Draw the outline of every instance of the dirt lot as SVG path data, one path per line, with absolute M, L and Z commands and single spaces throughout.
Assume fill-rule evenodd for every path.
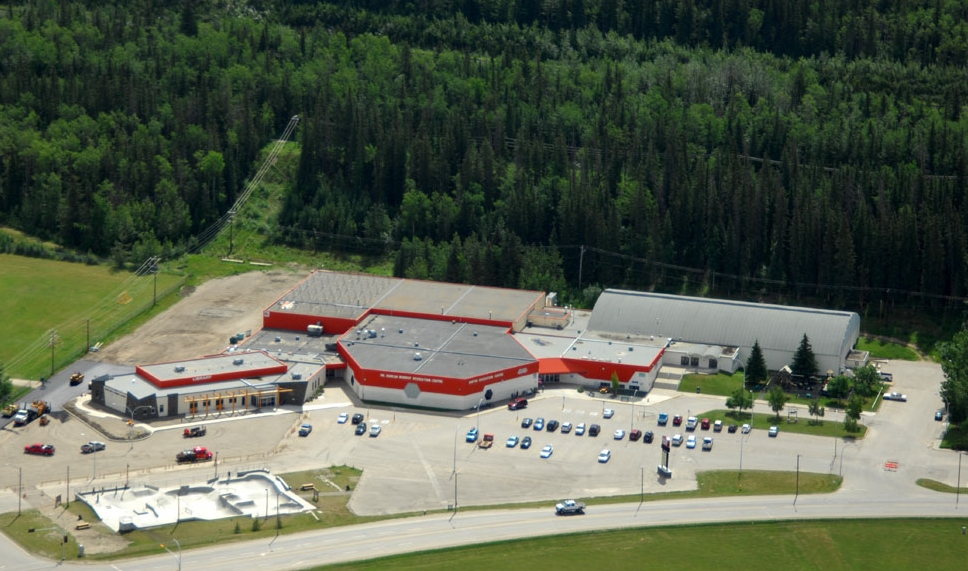
M 183 298 L 170 309 L 155 317 L 131 334 L 94 353 L 87 355 L 88 359 L 132 366 L 190 358 L 221 352 L 228 344 L 228 338 L 236 333 L 261 329 L 263 310 L 308 276 L 309 270 L 274 269 L 270 271 L 255 271 L 209 281 L 196 288 L 185 288 L 178 294 Z

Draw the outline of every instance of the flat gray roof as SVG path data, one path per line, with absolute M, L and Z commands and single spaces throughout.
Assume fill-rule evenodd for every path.
M 545 293 L 536 291 L 504 289 L 489 287 L 384 277 L 361 274 L 349 274 L 324 271 L 316 271 L 270 306 L 269 310 L 358 320 L 370 308 L 384 310 L 450 316 L 457 318 L 484 319 L 513 322 L 525 315 L 535 304 L 542 305 Z
M 331 350 L 325 349 L 328 344 L 336 345 L 339 335 L 326 334 L 320 337 L 310 337 L 304 332 L 296 332 L 284 330 L 264 329 L 254 333 L 241 347 L 254 350 L 265 351 L 271 356 L 292 366 L 296 363 L 310 362 L 317 363 L 321 366 L 326 364 L 343 363 L 335 349 Z
M 154 376 L 161 381 L 168 381 L 196 377 L 201 377 L 223 373 L 229 371 L 244 373 L 268 367 L 280 366 L 279 361 L 260 351 L 244 351 L 240 350 L 219 355 L 193 359 L 146 365 L 139 367 L 146 373 Z
M 469 378 L 500 370 L 535 362 L 535 358 L 507 333 L 507 328 L 469 324 L 457 321 L 441 321 L 382 315 L 374 315 L 356 329 L 343 335 L 342 342 L 349 353 L 364 369 L 406 372 L 423 375 L 453 378 Z

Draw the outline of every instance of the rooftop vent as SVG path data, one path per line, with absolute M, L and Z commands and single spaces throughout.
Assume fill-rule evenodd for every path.
M 244 363 L 244 359 L 240 358 L 237 358 L 233 360 L 233 364 L 238 366 L 239 365 L 243 365 Z
M 174 368 L 175 372 L 180 373 L 184 372 L 186 369 L 187 368 L 183 365 L 179 365 Z

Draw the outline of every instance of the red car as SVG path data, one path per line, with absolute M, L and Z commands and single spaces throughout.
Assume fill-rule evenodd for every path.
M 708 418 L 703 418 L 701 421 L 701 429 L 704 430 L 709 430 L 710 426 L 710 419 Z
M 677 414 L 673 416 L 673 425 L 676 426 L 681 426 L 682 422 L 683 422 L 683 418 L 681 415 Z
M 25 454 L 34 454 L 50 456 L 54 454 L 55 450 L 54 446 L 49 444 L 44 444 L 36 443 L 29 445 L 25 446 L 24 451 Z

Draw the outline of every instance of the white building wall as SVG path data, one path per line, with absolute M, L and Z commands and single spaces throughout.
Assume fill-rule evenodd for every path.
M 123 393 L 105 384 L 104 390 L 105 392 L 105 405 L 109 408 L 123 414 L 125 413 L 127 406 L 127 393 Z

